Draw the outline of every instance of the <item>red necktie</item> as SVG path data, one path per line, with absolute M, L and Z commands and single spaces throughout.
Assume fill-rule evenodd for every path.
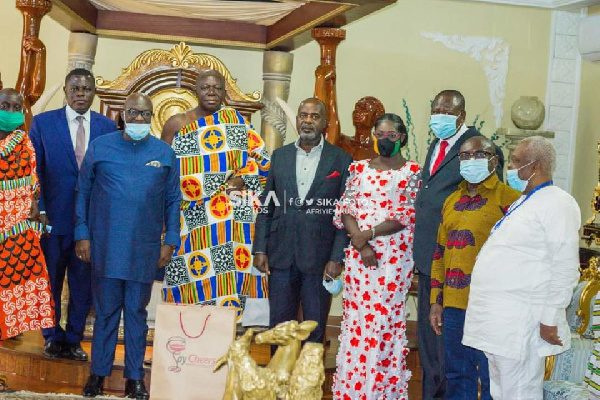
M 448 145 L 448 141 L 446 140 L 441 140 L 438 154 L 436 159 L 431 170 L 431 175 L 434 175 L 441 164 L 446 154 Z

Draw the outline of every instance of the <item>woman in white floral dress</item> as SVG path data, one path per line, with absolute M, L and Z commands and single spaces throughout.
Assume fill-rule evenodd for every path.
M 375 150 L 379 156 L 373 159 L 354 162 L 349 168 L 350 176 L 346 185 L 346 190 L 336 210 L 334 222 L 338 228 L 345 228 L 351 238 L 351 243 L 346 250 L 343 301 L 343 313 L 336 373 L 334 378 L 333 399 L 353 400 L 386 399 L 408 399 L 408 381 L 411 375 L 406 366 L 408 352 L 406 334 L 406 311 L 405 304 L 413 269 L 412 248 L 414 221 L 414 202 L 420 183 L 420 167 L 414 162 L 404 160 L 399 149 L 407 143 L 407 131 L 402 119 L 394 114 L 385 114 L 376 121 L 373 134 Z

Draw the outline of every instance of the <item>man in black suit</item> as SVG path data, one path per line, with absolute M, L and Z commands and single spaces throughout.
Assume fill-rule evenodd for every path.
M 422 172 L 422 185 L 415 204 L 416 218 L 413 257 L 419 275 L 418 288 L 418 349 L 423 372 L 423 400 L 443 399 L 445 390 L 443 341 L 441 336 L 436 335 L 429 324 L 431 264 L 439 226 L 441 221 L 441 208 L 448 195 L 455 191 L 458 184 L 464 179 L 460 176 L 458 153 L 461 145 L 469 138 L 480 135 L 476 128 L 465 126 L 465 99 L 458 90 L 444 90 L 435 97 L 431 107 L 430 127 L 436 137 L 429 148 Z M 501 150 L 497 149 L 499 163 L 497 172 L 502 176 L 503 158 Z
M 253 250 L 255 255 L 254 264 L 259 270 L 269 274 L 270 327 L 285 321 L 296 319 L 301 303 L 304 320 L 316 320 L 319 325 L 309 336 L 308 341 L 323 342 L 331 297 L 323 285 L 323 279 L 337 278 L 341 273 L 344 250 L 349 241 L 345 231 L 336 229 L 332 222 L 335 206 L 344 191 L 351 158 L 346 152 L 324 140 L 323 133 L 327 124 L 325 104 L 315 98 L 308 98 L 300 104 L 296 121 L 299 138 L 296 142 L 277 149 L 272 156 L 270 169 L 265 190 L 261 196 L 262 209 L 257 218 Z

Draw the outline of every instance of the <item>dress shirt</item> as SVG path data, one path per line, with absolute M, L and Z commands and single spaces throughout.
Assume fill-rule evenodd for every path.
M 451 307 L 466 310 L 471 276 L 478 252 L 489 236 L 491 229 L 498 220 L 503 217 L 506 210 L 513 202 L 519 198 L 520 193 L 500 181 L 496 174 L 492 173 L 489 177 L 477 186 L 477 195 L 469 196 L 468 188 L 466 180 L 460 183 L 457 190 L 447 198 L 442 209 L 442 220 L 438 232 L 437 245 L 434 252 L 431 273 L 431 304 L 437 303 L 446 307 Z
M 74 150 L 76 148 L 77 130 L 78 132 L 79 122 L 77 119 L 78 116 L 83 116 L 83 122 L 85 133 L 85 145 L 84 150 L 88 151 L 87 150 L 89 142 L 90 134 L 90 129 L 91 111 L 88 109 L 85 114 L 80 114 L 67 105 L 66 108 L 66 116 L 68 123 L 71 138 Z
M 313 182 L 315 175 L 321 156 L 324 140 L 323 135 L 318 145 L 314 146 L 308 153 L 300 147 L 300 140 L 298 139 L 295 143 L 295 147 L 297 148 L 296 159 L 296 178 L 299 198 L 304 200 Z
M 445 140 L 449 143 L 446 149 L 446 155 L 450 150 L 455 144 L 458 140 L 469 128 L 463 123 L 455 135 Z M 441 139 L 437 142 L 431 158 L 430 164 L 428 167 L 431 174 L 432 172 L 433 166 L 438 155 L 440 148 Z
M 480 252 L 474 267 L 464 329 L 463 344 L 497 355 L 522 361 L 527 353 L 536 354 L 541 357 L 560 353 L 570 347 L 570 333 L 565 310 L 569 303 L 578 280 L 580 210 L 574 199 L 566 192 L 554 185 L 540 188 L 528 198 L 523 195 L 509 208 L 507 215 L 492 232 Z M 540 324 L 557 327 L 563 346 L 554 346 L 544 341 L 539 335 Z M 529 341 L 533 337 L 533 344 Z

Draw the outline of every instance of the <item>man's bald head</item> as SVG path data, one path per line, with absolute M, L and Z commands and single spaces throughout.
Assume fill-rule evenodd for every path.
M 126 99 L 124 109 L 124 119 L 126 123 L 150 123 L 151 121 L 153 110 L 153 105 L 150 97 L 142 93 L 131 93 Z
M 197 78 L 196 79 L 196 85 L 198 86 L 200 82 L 204 80 L 208 77 L 213 77 L 219 80 L 224 87 L 225 85 L 225 79 L 223 75 L 218 71 L 213 69 L 208 69 L 204 70 L 201 70 L 198 74 Z
M 489 152 L 492 154 L 496 154 L 496 147 L 492 140 L 482 135 L 478 135 L 470 138 L 465 141 L 461 147 L 461 152 L 465 148 L 470 148 Z
M 319 99 L 315 97 L 311 97 L 304 100 L 300 103 L 298 110 L 300 110 L 304 105 L 308 104 L 312 104 L 316 105 L 320 107 L 320 112 L 325 118 L 327 114 L 327 110 L 325 104 Z
M 5 88 L 0 90 L 0 110 L 9 111 L 15 111 L 22 112 L 23 106 L 23 96 L 19 92 L 12 88 Z
M 432 105 L 432 110 L 437 106 L 443 105 L 447 108 L 454 110 L 457 114 L 465 110 L 465 99 L 461 92 L 457 90 L 443 90 L 435 96 Z

